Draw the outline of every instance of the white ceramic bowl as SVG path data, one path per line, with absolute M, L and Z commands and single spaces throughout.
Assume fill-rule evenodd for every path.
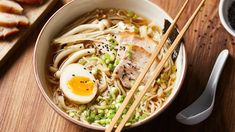
M 38 84 L 40 90 L 43 95 L 52 108 L 65 118 L 81 126 L 93 129 L 99 130 L 103 130 L 106 128 L 86 124 L 80 121 L 74 119 L 70 117 L 58 107 L 54 103 L 52 100 L 52 95 L 51 91 L 46 82 L 46 70 L 48 65 L 47 61 L 49 49 L 52 40 L 62 29 L 64 27 L 73 21 L 77 18 L 84 13 L 92 10 L 96 8 L 119 8 L 131 10 L 152 20 L 163 28 L 164 24 L 164 19 L 172 20 L 170 16 L 158 6 L 146 0 L 74 0 L 61 8 L 50 18 L 43 28 L 37 40 L 34 53 L 34 69 L 36 80 Z M 177 77 L 174 89 L 168 99 L 164 104 L 161 109 L 160 109 L 153 114 L 147 118 L 130 126 L 131 127 L 137 126 L 142 124 L 154 118 L 167 108 L 174 99 L 179 91 L 184 79 L 185 74 L 186 70 L 186 57 L 184 45 L 182 44 L 180 48 L 179 54 L 177 60 Z
M 219 15 L 221 22 L 224 27 L 231 35 L 235 37 L 235 30 L 233 29 L 232 28 L 228 20 L 228 11 L 233 1 L 234 2 L 235 0 L 220 0 L 219 9 Z

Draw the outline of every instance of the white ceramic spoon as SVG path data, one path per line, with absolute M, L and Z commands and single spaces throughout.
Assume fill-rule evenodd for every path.
M 186 108 L 176 115 L 176 117 L 177 121 L 181 122 L 181 123 L 189 125 L 193 125 L 201 122 L 207 118 L 211 113 L 213 109 L 215 98 L 216 90 L 218 81 L 223 68 L 226 61 L 228 57 L 229 53 L 229 51 L 227 50 L 223 50 L 219 55 L 216 61 L 211 74 L 208 82 L 206 88 L 200 97 L 194 102 Z

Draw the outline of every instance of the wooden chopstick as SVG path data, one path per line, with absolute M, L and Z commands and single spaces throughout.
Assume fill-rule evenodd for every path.
M 177 37 L 166 53 L 163 58 L 160 62 L 156 69 L 155 69 L 153 73 L 154 73 L 152 77 L 148 80 L 145 87 L 143 91 L 141 91 L 140 95 L 136 98 L 134 102 L 131 106 L 127 113 L 122 120 L 115 131 L 116 132 L 120 132 L 123 127 L 130 117 L 135 109 L 138 105 L 142 98 L 145 94 L 151 85 L 152 83 L 159 75 L 164 66 L 164 65 L 168 59 L 172 54 L 175 49 L 179 44 L 179 43 L 182 38 L 184 34 L 187 30 L 196 16 L 199 11 L 203 5 L 205 1 L 206 0 L 202 0 L 201 2 L 195 11 L 186 24 Z
M 138 77 L 135 83 L 131 89 L 128 94 L 125 98 L 122 104 L 116 113 L 107 129 L 106 128 L 105 132 L 111 132 L 113 128 L 122 114 L 126 106 L 127 105 L 134 94 L 136 90 L 146 74 L 149 69 L 157 56 L 159 53 L 161 49 L 164 45 L 170 34 L 175 26 L 176 23 L 186 6 L 189 0 L 186 0 L 184 4 L 180 10 L 176 17 L 169 28 L 168 28 L 167 32 L 163 35 L 163 37 L 160 42 L 159 46 L 157 47 L 157 51 L 153 53 L 151 57 L 149 62 L 147 63 L 145 67 L 141 72 L 141 73 Z

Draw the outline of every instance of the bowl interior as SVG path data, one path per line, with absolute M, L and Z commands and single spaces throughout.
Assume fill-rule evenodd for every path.
M 85 127 L 94 129 L 99 130 L 104 130 L 104 127 L 92 126 L 73 119 L 70 117 L 54 104 L 52 100 L 52 94 L 46 82 L 46 73 L 48 53 L 50 48 L 51 40 L 67 25 L 73 21 L 81 15 L 87 12 L 97 8 L 118 8 L 131 10 L 153 21 L 158 25 L 163 28 L 164 26 L 164 20 L 167 19 L 170 21 L 172 21 L 171 17 L 159 7 L 146 0 L 138 0 L 138 2 L 135 0 L 118 0 L 114 1 L 108 0 L 78 0 L 70 3 L 66 5 L 56 12 L 48 21 L 42 30 L 38 38 L 37 43 L 35 47 L 34 60 L 34 64 L 35 76 L 40 89 L 42 93 L 48 102 L 59 114 L 73 122 L 77 124 Z M 173 100 L 177 94 L 181 85 L 182 84 L 186 69 L 186 60 L 185 49 L 182 44 L 180 48 L 179 54 L 176 61 L 177 67 L 177 77 L 174 88 L 171 95 L 168 98 L 168 99 L 162 107 L 162 108 L 157 111 L 152 115 L 145 119 L 130 126 L 131 127 L 139 125 L 153 118 L 163 111 Z
M 219 14 L 221 22 L 225 28 L 231 35 L 235 36 L 235 31 L 231 26 L 228 19 L 228 11 L 232 4 L 232 2 L 234 2 L 235 0 L 222 0 L 220 1 L 219 10 Z

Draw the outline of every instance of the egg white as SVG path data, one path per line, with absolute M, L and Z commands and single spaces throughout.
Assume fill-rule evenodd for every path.
M 68 84 L 67 84 L 69 80 L 71 80 L 74 76 L 72 75 L 86 77 L 90 79 L 91 81 L 95 80 L 94 76 L 93 75 L 88 72 L 90 71 L 85 70 L 84 66 L 83 66 L 79 64 L 71 64 L 67 66 L 63 69 L 63 70 L 61 74 L 60 81 L 60 87 L 66 97 L 70 100 L 79 104 L 86 104 L 90 102 L 95 96 L 97 92 L 97 86 L 95 82 L 95 84 L 91 95 L 87 96 L 82 96 L 75 94 L 69 89 Z

